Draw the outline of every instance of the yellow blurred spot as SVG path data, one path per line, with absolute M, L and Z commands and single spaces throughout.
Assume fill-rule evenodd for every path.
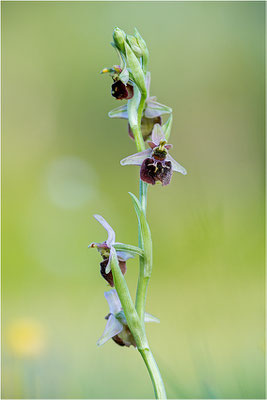
M 109 72 L 109 69 L 106 68 L 102 70 L 101 73 L 105 73 Z
M 44 331 L 41 325 L 37 322 L 33 320 L 20 319 L 15 321 L 8 326 L 7 331 L 7 343 L 11 351 L 16 355 L 20 357 L 35 357 L 39 355 L 43 352 L 45 343 L 44 340 Z

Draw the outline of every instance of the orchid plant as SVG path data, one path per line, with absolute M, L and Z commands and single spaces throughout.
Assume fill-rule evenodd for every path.
M 168 154 L 173 145 L 168 144 L 172 125 L 172 109 L 156 101 L 156 97 L 150 96 L 151 73 L 147 70 L 149 54 L 145 41 L 135 28 L 135 35 L 126 35 L 124 31 L 116 27 L 113 32 L 113 46 L 118 55 L 120 64 L 102 70 L 101 73 L 109 73 L 113 81 L 111 89 L 112 96 L 119 100 L 127 100 L 127 103 L 120 106 L 109 112 L 109 117 L 126 119 L 128 123 L 128 133 L 135 142 L 138 152 L 121 160 L 121 165 L 135 165 L 140 167 L 140 181 L 139 200 L 134 194 L 130 193 L 138 219 L 138 246 L 115 242 L 115 232 L 104 218 L 98 214 L 94 216 L 107 232 L 108 236 L 103 243 L 91 243 L 88 247 L 97 248 L 102 258 L 100 265 L 100 273 L 112 289 L 104 293 L 108 303 L 110 312 L 106 317 L 107 323 L 103 334 L 96 344 L 100 346 L 111 338 L 117 345 L 129 347 L 133 346 L 138 349 L 144 361 L 150 375 L 154 390 L 156 399 L 166 399 L 166 394 L 163 381 L 158 367 L 150 349 L 145 329 L 145 322 L 160 322 L 157 318 L 145 312 L 147 290 L 152 271 L 152 238 L 146 215 L 148 185 L 161 184 L 166 187 L 171 181 L 173 171 L 179 172 L 185 176 L 186 170 Z M 135 305 L 131 297 L 125 278 L 127 260 L 136 256 L 139 256 L 139 275 L 137 287 Z M 167 121 L 163 123 L 163 115 L 168 115 Z M 148 146 L 147 150 L 145 142 Z

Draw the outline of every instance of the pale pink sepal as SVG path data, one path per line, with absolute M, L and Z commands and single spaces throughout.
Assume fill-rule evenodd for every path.
M 123 329 L 123 325 L 111 314 L 108 319 L 105 329 L 103 334 L 97 342 L 97 346 L 100 346 L 107 342 L 110 339 L 120 333 Z
M 99 215 L 94 215 L 94 217 L 103 227 L 107 232 L 108 234 L 108 238 L 106 241 L 108 247 L 111 247 L 115 242 L 115 233 L 113 229 L 111 227 L 103 217 Z
M 141 166 L 144 160 L 150 156 L 152 151 L 151 149 L 146 149 L 146 150 L 129 156 L 120 161 L 120 163 L 122 166 L 127 165 L 136 165 Z
M 167 153 L 166 160 L 166 161 L 170 161 L 172 163 L 172 167 L 173 171 L 179 172 L 183 174 L 184 175 L 188 174 L 187 173 L 186 169 L 180 165 L 177 161 L 173 159 L 173 157 L 168 154 Z

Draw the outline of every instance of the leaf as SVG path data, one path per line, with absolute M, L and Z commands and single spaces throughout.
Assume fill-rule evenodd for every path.
M 134 207 L 139 221 L 143 246 L 144 252 L 144 275 L 145 277 L 149 277 L 151 276 L 152 268 L 152 242 L 150 229 L 140 202 L 135 195 L 130 192 L 129 193 L 133 201 Z

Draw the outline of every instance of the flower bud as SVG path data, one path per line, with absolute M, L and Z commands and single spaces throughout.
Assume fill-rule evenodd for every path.
M 143 54 L 147 53 L 148 55 L 148 51 L 147 46 L 144 40 L 136 28 L 135 29 L 135 38 L 139 47 L 141 50 L 142 54 Z
M 132 50 L 136 56 L 138 58 L 142 57 L 143 53 L 142 50 L 138 44 L 138 43 L 137 39 L 133 36 L 131 35 L 127 35 L 127 41 Z
M 113 33 L 113 39 L 115 44 L 118 49 L 124 53 L 125 52 L 124 43 L 126 39 L 126 35 L 124 31 L 117 27 L 115 27 Z

